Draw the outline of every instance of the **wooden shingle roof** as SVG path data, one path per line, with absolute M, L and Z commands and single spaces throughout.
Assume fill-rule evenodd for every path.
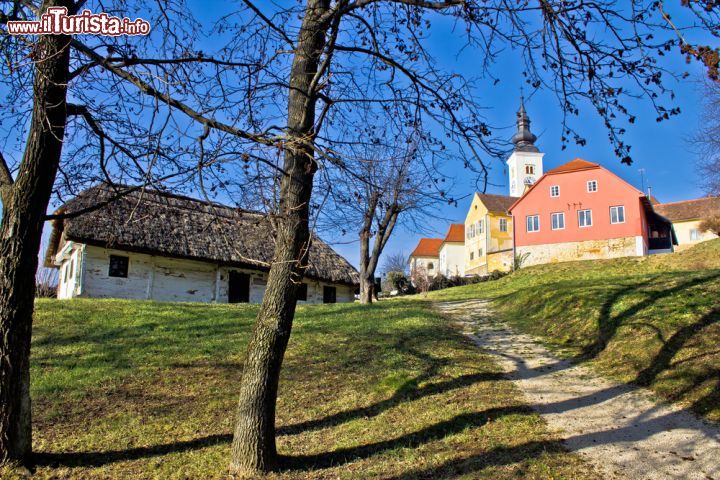
M 274 251 L 274 226 L 267 215 L 149 189 L 140 189 L 114 200 L 114 191 L 107 185 L 100 185 L 84 191 L 61 207 L 56 213 L 73 214 L 104 201 L 110 201 L 101 208 L 78 216 L 53 221 L 53 231 L 45 260 L 46 265 L 50 265 L 60 246 L 61 239 L 122 250 L 214 262 L 219 264 L 269 270 Z M 306 276 L 328 282 L 355 285 L 359 284 L 359 273 L 350 263 L 313 234 Z

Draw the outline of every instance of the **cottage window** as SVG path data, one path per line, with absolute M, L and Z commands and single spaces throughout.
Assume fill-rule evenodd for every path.
M 502 217 L 499 221 L 499 228 L 501 232 L 507 232 L 507 228 L 508 222 L 507 224 L 507 219 L 503 218 Z
M 539 231 L 539 216 L 537 215 L 530 215 L 532 216 L 527 216 L 526 223 L 527 228 L 527 232 L 535 232 Z
M 614 224 L 624 223 L 625 221 L 624 206 L 614 206 L 610 208 L 610 213 L 611 223 Z
M 297 296 L 297 300 L 302 301 L 307 301 L 308 285 L 305 283 L 300 283 L 298 286 Z
M 110 255 L 109 262 L 109 270 L 108 275 L 111 277 L 120 277 L 127 278 L 128 274 L 129 258 L 126 256 Z
M 433 270 L 434 268 L 434 264 L 433 262 L 429 262 L 427 265 L 427 269 L 429 270 Z
M 590 193 L 597 192 L 598 187 L 597 182 L 596 180 L 591 180 L 587 182 L 587 191 Z
M 578 210 L 578 221 L 579 227 L 588 227 L 592 226 L 592 210 Z
M 550 187 L 550 191 L 551 197 L 559 197 L 560 192 L 559 187 L 558 185 L 554 185 Z
M 697 241 L 701 239 L 700 231 L 697 229 L 691 229 L 690 232 L 690 240 L 693 241 Z
M 560 213 L 553 213 L 551 214 L 552 226 L 552 230 L 561 230 L 565 228 L 565 217 L 563 212 L 558 212 Z

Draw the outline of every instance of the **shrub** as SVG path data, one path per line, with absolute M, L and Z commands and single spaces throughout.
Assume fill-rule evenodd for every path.
M 716 215 L 705 218 L 700 224 L 699 227 L 700 231 L 710 231 L 716 235 L 720 236 L 720 215 Z

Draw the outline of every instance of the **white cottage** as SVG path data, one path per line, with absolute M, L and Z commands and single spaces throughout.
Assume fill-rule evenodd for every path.
M 67 218 L 54 221 L 50 244 L 45 259 L 46 266 L 59 268 L 58 299 L 79 297 L 143 299 L 227 303 L 258 303 L 262 300 L 274 247 L 272 225 L 266 215 L 147 189 L 135 191 L 115 200 L 115 190 L 105 184 L 86 190 L 55 212 L 67 214 Z M 299 303 L 353 302 L 360 276 L 353 266 L 318 238 L 314 236 L 309 254 L 308 268 L 299 289 Z M 73 216 L 89 207 L 104 203 L 102 208 Z

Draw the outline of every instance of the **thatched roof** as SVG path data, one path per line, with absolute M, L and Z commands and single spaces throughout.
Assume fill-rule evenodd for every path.
M 212 262 L 225 265 L 268 270 L 273 257 L 274 243 L 274 229 L 268 217 L 262 214 L 148 189 L 140 189 L 114 200 L 115 191 L 105 184 L 84 191 L 61 207 L 56 213 L 72 214 L 105 201 L 112 200 L 101 208 L 75 217 L 55 220 L 45 263 L 50 267 L 63 240 L 129 251 Z M 359 283 L 359 274 L 350 263 L 317 237 L 313 235 L 306 276 L 327 282 L 355 285 Z

